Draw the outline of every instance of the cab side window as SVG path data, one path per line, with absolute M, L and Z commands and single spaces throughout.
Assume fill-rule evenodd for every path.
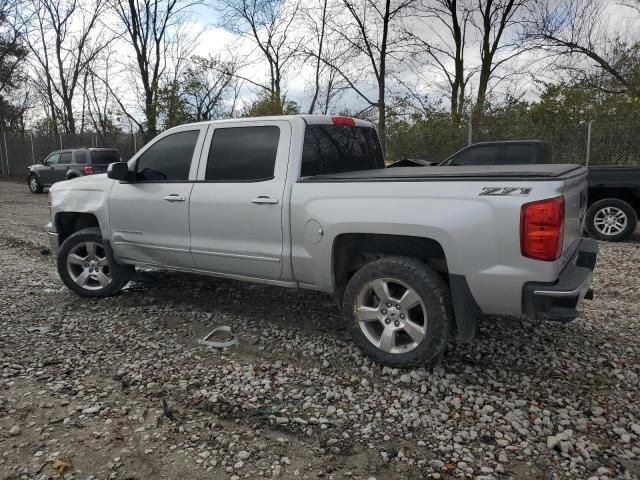
M 217 128 L 214 132 L 208 157 L 205 179 L 209 181 L 234 182 L 263 181 L 273 178 L 280 134 L 280 129 L 276 126 L 248 126 L 246 127 L 239 127 Z
M 174 182 L 187 181 L 194 152 L 200 130 L 190 130 L 175 133 L 162 138 L 155 143 L 140 156 L 136 163 L 136 182 Z

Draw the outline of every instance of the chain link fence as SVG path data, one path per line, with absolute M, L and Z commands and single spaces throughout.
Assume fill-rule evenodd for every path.
M 541 140 L 552 144 L 553 162 L 598 165 L 640 165 L 640 114 L 637 119 L 590 122 L 575 124 L 552 122 L 514 122 L 508 119 L 493 119 L 473 130 L 467 121 L 455 128 L 447 119 L 409 122 L 389 122 L 385 157 L 389 162 L 407 158 L 439 162 L 471 143 L 506 140 Z M 52 151 L 68 148 L 87 146 L 116 148 L 120 151 L 124 160 L 128 159 L 144 144 L 141 136 L 130 134 L 115 134 L 105 138 L 92 133 L 70 135 L 44 136 L 6 132 L 0 134 L 0 173 L 4 176 L 23 176 L 29 165 L 40 162 Z
M 474 131 L 468 122 L 456 128 L 448 124 L 429 123 L 393 126 L 387 136 L 386 157 L 388 161 L 396 161 L 405 158 L 426 160 L 432 162 L 438 162 L 444 160 L 459 150 L 472 143 L 511 140 L 541 140 L 551 144 L 554 163 L 572 163 L 586 165 L 640 165 L 640 115 L 638 119 L 606 122 L 587 122 L 576 124 L 549 122 L 519 124 L 507 121 L 494 121 L 482 125 Z
M 4 176 L 19 176 L 26 175 L 28 165 L 42 162 L 51 152 L 62 149 L 84 147 L 105 147 L 116 148 L 122 155 L 123 160 L 129 159 L 143 144 L 142 137 L 134 134 L 115 134 L 105 137 L 93 133 L 73 134 L 62 134 L 54 136 L 44 136 L 27 133 L 23 134 L 6 132 L 0 134 L 0 173 Z

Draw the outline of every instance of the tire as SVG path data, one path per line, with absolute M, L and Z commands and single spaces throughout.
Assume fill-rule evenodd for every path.
M 366 265 L 356 272 L 347 284 L 343 299 L 343 315 L 346 327 L 358 347 L 375 362 L 391 367 L 400 368 L 421 367 L 433 364 L 444 351 L 447 345 L 448 333 L 452 320 L 449 290 L 442 277 L 433 269 L 419 260 L 405 257 L 384 257 Z M 412 308 L 408 306 L 418 301 Z
M 28 178 L 28 185 L 31 192 L 31 193 L 36 194 L 42 193 L 43 189 L 43 187 L 39 180 L 37 176 L 33 174 L 31 174 Z
M 117 265 L 106 251 L 99 228 L 92 227 L 77 231 L 66 239 L 60 248 L 57 259 L 57 267 L 60 277 L 65 285 L 80 296 L 87 297 L 108 297 L 116 294 L 128 283 L 135 270 L 133 266 Z
M 594 238 L 601 240 L 614 242 L 624 240 L 631 236 L 635 230 L 637 225 L 637 215 L 633 207 L 626 202 L 618 199 L 608 198 L 596 202 L 589 207 L 586 217 L 586 227 L 590 235 Z

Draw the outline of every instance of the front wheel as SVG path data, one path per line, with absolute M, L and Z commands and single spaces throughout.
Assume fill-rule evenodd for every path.
M 619 241 L 624 240 L 633 234 L 636 228 L 637 222 L 637 214 L 631 205 L 621 200 L 612 198 L 608 198 L 596 202 L 590 206 L 587 212 L 586 226 L 591 236 L 599 240 L 612 241 Z
M 67 287 L 81 296 L 88 297 L 105 297 L 114 295 L 126 285 L 134 273 L 134 267 L 118 265 L 108 256 L 99 228 L 87 228 L 74 233 L 64 241 L 58 253 L 57 264 L 58 272 L 62 280 Z
M 346 288 L 343 301 L 343 313 L 347 328 L 351 333 L 355 343 L 373 360 L 387 366 L 399 368 L 419 367 L 432 364 L 445 349 L 451 317 L 451 311 L 447 286 L 441 276 L 426 264 L 416 259 L 401 257 L 385 257 L 365 265 L 353 275 Z
M 39 180 L 36 176 L 37 175 L 31 175 L 29 176 L 28 181 L 28 185 L 31 192 L 31 193 L 36 194 L 42 193 L 43 189 L 43 188 Z

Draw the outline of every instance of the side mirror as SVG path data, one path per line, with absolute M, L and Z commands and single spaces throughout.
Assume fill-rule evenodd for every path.
M 128 164 L 125 162 L 117 162 L 109 164 L 107 171 L 107 177 L 111 179 L 123 181 L 131 181 L 131 173 L 128 168 Z

